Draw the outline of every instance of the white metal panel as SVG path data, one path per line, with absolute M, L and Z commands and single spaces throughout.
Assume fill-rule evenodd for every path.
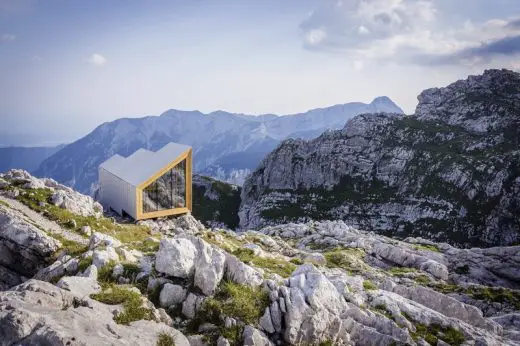
M 174 143 L 171 142 L 159 150 L 154 152 L 143 149 L 138 150 L 127 158 L 117 157 L 113 157 L 104 162 L 100 166 L 134 186 L 138 186 L 166 166 L 172 161 L 191 148 L 186 145 Z

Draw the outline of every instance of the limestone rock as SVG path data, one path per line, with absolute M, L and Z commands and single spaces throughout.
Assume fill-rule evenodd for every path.
M 0 333 L 2 337 L 1 343 L 6 345 L 17 344 L 73 345 L 77 344 L 94 345 L 103 345 L 107 344 L 118 345 L 156 345 L 159 334 L 164 333 L 172 335 L 176 345 L 189 346 L 187 338 L 178 331 L 164 324 L 151 321 L 136 321 L 127 326 L 118 324 L 113 321 L 112 307 L 90 300 L 90 304 L 84 304 L 74 298 L 74 294 L 42 281 L 31 280 L 17 286 L 10 291 L 0 292 Z
M 169 284 L 171 283 L 165 283 L 160 293 L 159 302 L 162 307 L 169 307 L 169 306 L 183 303 L 186 298 L 187 290 L 183 287 L 179 285 Z

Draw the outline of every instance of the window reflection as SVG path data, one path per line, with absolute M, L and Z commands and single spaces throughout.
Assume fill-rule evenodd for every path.
M 143 212 L 146 213 L 169 209 L 185 207 L 186 189 L 186 185 L 185 181 L 186 177 L 186 162 L 185 160 L 180 163 L 164 174 L 143 190 Z

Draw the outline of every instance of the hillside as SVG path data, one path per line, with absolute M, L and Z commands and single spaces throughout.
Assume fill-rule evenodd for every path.
M 2 273 L 0 291 L 0 344 L 91 345 L 265 345 L 423 345 L 517 345 L 520 340 L 518 325 L 520 313 L 520 246 L 465 250 L 417 238 L 400 241 L 350 227 L 341 221 L 280 225 L 242 233 L 206 228 L 190 215 L 128 224 L 102 216 L 99 203 L 49 179 L 38 179 L 21 170 L 14 170 L 0 176 L 0 269 Z
M 313 138 L 327 129 L 343 127 L 346 121 L 358 114 L 377 111 L 388 112 L 403 112 L 387 97 L 381 97 L 368 104 L 358 102 L 312 110 L 305 113 L 282 116 L 269 115 L 257 116 L 250 116 L 219 111 L 208 114 L 203 113 L 172 110 L 167 111 L 160 116 L 151 116 L 142 118 L 120 119 L 101 125 L 88 135 L 70 144 L 44 161 L 36 172 L 36 175 L 49 177 L 85 193 L 92 193 L 93 184 L 97 181 L 97 169 L 98 165 L 116 153 L 126 157 L 141 147 L 155 151 L 171 141 L 194 146 L 194 168 L 195 172 L 230 181 L 236 184 L 242 184 L 246 175 L 257 166 L 263 157 L 273 149 L 284 139 L 291 137 Z
M 416 236 L 468 246 L 510 245 L 520 242 L 520 100 L 520 74 L 505 70 L 487 70 L 484 74 L 456 82 L 445 88 L 428 89 L 421 94 L 415 115 L 383 114 L 361 115 L 349 121 L 342 130 L 330 131 L 313 140 L 286 140 L 267 156 L 243 186 L 240 214 L 241 227 L 256 228 L 266 225 L 301 220 L 342 220 L 355 227 L 403 239 L 409 236 Z

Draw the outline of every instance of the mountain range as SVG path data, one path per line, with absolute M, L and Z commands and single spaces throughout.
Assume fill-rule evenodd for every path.
M 419 102 L 414 115 L 390 114 L 364 114 L 350 120 L 343 129 L 327 132 L 313 140 L 287 139 L 264 159 L 256 171 L 251 174 L 243 186 L 241 198 L 240 225 L 245 228 L 258 228 L 267 225 L 310 220 L 344 220 L 347 224 L 366 230 L 402 238 L 417 236 L 463 246 L 514 245 L 520 240 L 520 73 L 505 70 L 486 70 L 483 75 L 471 76 L 445 87 L 425 90 L 418 96 Z
M 378 97 L 368 104 L 356 102 L 312 110 L 299 114 L 280 116 L 270 114 L 257 116 L 230 113 L 221 111 L 206 114 L 196 111 L 169 110 L 158 116 L 151 116 L 140 118 L 125 118 L 102 124 L 86 136 L 68 145 L 43 161 L 35 173 L 40 176 L 51 177 L 84 193 L 91 193 L 98 178 L 97 171 L 98 165 L 114 154 L 127 156 L 140 148 L 156 150 L 171 141 L 191 145 L 194 150 L 194 171 L 241 185 L 247 174 L 257 166 L 263 158 L 283 140 L 287 138 L 314 138 L 329 129 L 342 128 L 346 121 L 359 114 L 365 113 L 384 112 L 403 113 L 401 109 L 387 97 Z

